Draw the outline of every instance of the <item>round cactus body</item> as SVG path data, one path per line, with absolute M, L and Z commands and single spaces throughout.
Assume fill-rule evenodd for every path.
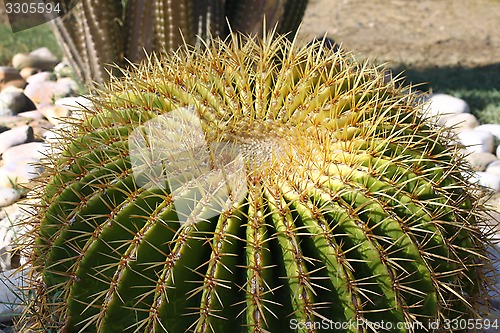
M 445 132 L 423 118 L 413 95 L 398 88 L 394 81 L 385 82 L 383 68 L 355 61 L 350 55 L 325 48 L 321 41 L 303 48 L 277 36 L 262 40 L 234 37 L 230 42 L 214 41 L 203 50 L 182 50 L 160 59 L 154 58 L 108 84 L 61 141 L 59 154 L 48 165 L 37 190 L 40 206 L 31 223 L 35 224 L 32 261 L 36 299 L 27 310 L 27 322 L 46 331 L 91 332 L 421 332 L 443 320 L 477 318 L 485 289 L 484 237 L 479 227 L 478 200 L 463 173 L 467 170 Z

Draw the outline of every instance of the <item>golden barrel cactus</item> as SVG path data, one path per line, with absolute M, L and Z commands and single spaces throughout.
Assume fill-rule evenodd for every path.
M 279 34 L 261 39 L 234 36 L 226 41 L 215 40 L 201 49 L 187 48 L 149 60 L 113 80 L 92 98 L 93 103 L 65 135 L 34 192 L 41 204 L 29 222 L 33 225 L 31 263 L 35 297 L 25 313 L 25 325 L 47 332 L 321 332 L 420 332 L 447 321 L 479 318 L 486 303 L 487 273 L 486 247 L 489 241 L 481 229 L 481 207 L 476 188 L 467 181 L 467 168 L 445 131 L 424 118 L 413 93 L 399 87 L 395 80 L 386 81 L 383 67 L 358 62 L 348 53 L 330 50 L 320 41 L 301 48 Z

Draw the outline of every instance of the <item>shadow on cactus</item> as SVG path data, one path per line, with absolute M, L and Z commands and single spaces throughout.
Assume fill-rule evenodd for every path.
M 41 202 L 37 213 L 32 217 L 32 283 L 37 295 L 22 318 L 27 327 L 49 331 L 80 332 L 289 332 L 343 331 L 337 327 L 344 322 L 345 332 L 420 332 L 436 320 L 479 318 L 487 306 L 487 238 L 480 227 L 483 221 L 476 187 L 467 182 L 468 169 L 446 132 L 424 118 L 412 92 L 403 91 L 394 80 L 384 82 L 384 68 L 355 62 L 351 55 L 326 49 L 321 41 L 303 48 L 277 35 L 258 39 L 235 36 L 226 41 L 215 40 L 203 50 L 182 49 L 161 59 L 156 57 L 115 79 L 93 97 L 93 104 L 65 135 L 33 194 Z

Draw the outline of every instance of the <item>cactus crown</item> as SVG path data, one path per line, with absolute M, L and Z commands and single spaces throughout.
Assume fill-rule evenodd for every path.
M 346 332 L 379 331 L 373 323 L 427 323 L 434 320 L 478 317 L 486 287 L 485 236 L 480 229 L 480 209 L 473 187 L 463 177 L 468 170 L 445 133 L 421 117 L 414 95 L 398 88 L 394 81 L 385 82 L 383 68 L 355 61 L 349 54 L 326 49 L 321 41 L 303 48 L 277 35 L 259 39 L 234 36 L 228 41 L 215 40 L 203 50 L 186 48 L 160 58 L 155 56 L 107 85 L 61 142 L 59 155 L 47 164 L 36 193 L 41 205 L 30 222 L 34 225 L 32 263 L 37 296 L 26 312 L 26 322 L 39 327 L 77 332 L 266 332 L 293 331 L 316 332 L 320 321 L 335 323 L 364 322 L 364 326 L 347 326 Z M 424 330 L 405 327 L 394 331 L 407 332 Z

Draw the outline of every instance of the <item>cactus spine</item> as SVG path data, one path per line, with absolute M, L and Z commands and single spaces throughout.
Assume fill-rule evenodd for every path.
M 231 25 L 233 30 L 245 33 L 263 35 L 262 23 L 265 16 L 269 28 L 277 25 L 281 33 L 294 33 L 302 19 L 308 0 L 195 0 L 107 0 L 103 1 L 89 0 L 80 0 L 66 17 L 53 21 L 53 29 L 64 52 L 79 78 L 89 86 L 107 81 L 109 70 L 115 75 L 119 74 L 112 64 L 126 65 L 126 61 L 136 63 L 142 60 L 153 51 L 173 51 L 187 42 L 192 45 L 199 44 L 201 40 L 208 40 L 209 36 L 225 38 L 229 33 L 228 21 Z
M 32 327 L 77 332 L 318 332 L 318 322 L 365 324 L 346 326 L 345 332 L 384 332 L 379 323 L 392 323 L 391 332 L 424 332 L 418 325 L 395 329 L 399 323 L 422 323 L 455 318 L 475 318 L 480 315 L 487 283 L 484 234 L 480 231 L 481 211 L 474 189 L 462 176 L 468 171 L 445 132 L 421 117 L 412 93 L 405 93 L 392 82 L 384 83 L 383 68 L 355 62 L 349 54 L 327 50 L 321 42 L 301 48 L 279 35 L 262 39 L 234 37 L 227 42 L 215 40 L 203 50 L 182 49 L 161 59 L 154 57 L 111 83 L 94 98 L 94 105 L 67 135 L 60 147 L 60 154 L 47 167 L 36 192 L 41 204 L 33 219 L 32 280 L 38 295 L 24 315 Z M 150 153 L 164 158 L 139 171 L 134 157 L 139 151 L 146 161 Z M 152 140 L 153 129 L 145 125 L 162 116 L 175 115 L 156 125 L 162 140 Z M 130 138 L 145 132 L 145 151 L 134 150 L 139 141 Z

